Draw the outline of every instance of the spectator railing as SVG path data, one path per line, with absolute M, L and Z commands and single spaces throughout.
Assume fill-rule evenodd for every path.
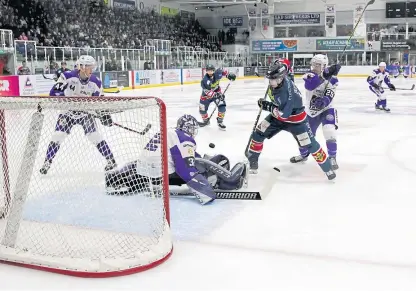
M 14 45 L 13 38 L 13 34 L 12 30 L 0 29 L 0 49 L 4 50 L 5 51 L 13 51 Z

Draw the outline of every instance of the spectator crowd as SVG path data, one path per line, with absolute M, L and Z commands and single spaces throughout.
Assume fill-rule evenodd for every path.
M 96 48 L 122 48 L 135 49 L 142 48 L 146 39 L 163 39 L 172 41 L 172 46 L 188 46 L 205 48 L 211 51 L 219 51 L 219 44 L 211 43 L 208 39 L 209 34 L 196 20 L 177 16 L 164 16 L 152 11 L 145 11 L 122 9 L 113 9 L 100 2 L 88 0 L 0 0 L 0 29 L 12 29 L 17 39 L 34 41 L 40 46 L 46 46 Z

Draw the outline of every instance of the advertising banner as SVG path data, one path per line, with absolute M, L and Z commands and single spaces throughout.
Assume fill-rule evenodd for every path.
M 364 12 L 364 8 L 366 5 L 365 3 L 363 4 L 355 4 L 355 6 L 353 16 L 353 27 L 355 27 L 354 36 L 357 37 L 361 37 L 365 38 L 366 36 L 366 26 Z
M 264 66 L 260 67 L 256 67 L 252 66 L 253 67 L 244 67 L 244 76 L 265 76 L 269 68 L 269 67 Z
M 343 39 L 317 39 L 316 42 L 316 50 L 331 51 L 338 51 L 336 50 L 342 51 L 347 43 L 348 43 L 347 47 L 346 48 L 347 51 L 360 50 L 364 50 L 365 46 L 365 40 L 364 38 L 360 39 L 351 39 L 349 42 L 347 38 Z
M 152 70 L 140 70 L 138 71 L 134 71 L 134 87 L 137 88 L 144 85 L 155 84 L 159 84 L 160 82 L 160 71 Z M 158 75 L 159 72 L 159 77 Z
M 194 69 L 183 69 L 182 73 L 183 75 L 183 80 L 184 84 L 186 82 L 200 81 L 202 78 L 202 69 L 198 68 Z
M 294 74 L 297 75 L 302 75 L 310 71 L 311 70 L 310 66 L 294 66 Z
M 141 1 L 137 1 L 137 9 L 140 11 L 154 11 L 159 12 L 159 1 L 149 0 L 139 0 Z
M 275 14 L 274 17 L 274 25 L 278 25 L 299 24 L 320 24 L 320 13 L 287 13 L 283 14 Z
M 35 90 L 35 95 L 37 95 L 49 93 L 55 82 L 54 80 L 50 80 L 46 79 L 41 75 L 36 75 L 35 78 L 35 85 L 36 83 Z M 55 77 L 56 76 L 52 74 L 48 74 L 44 76 L 50 79 L 51 79 Z
M 382 39 L 381 44 L 381 49 L 382 51 L 407 50 L 414 49 L 415 46 L 410 41 L 406 40 L 389 40 L 383 41 Z
M 243 17 L 239 16 L 234 16 L 236 17 L 223 17 L 223 27 L 239 27 L 243 26 Z
M 180 83 L 181 81 L 181 70 L 179 69 L 169 69 L 167 70 L 161 70 L 160 73 L 160 82 L 161 84 Z
M 113 7 L 116 9 L 123 9 L 134 10 L 136 7 L 136 1 L 134 0 L 113 0 Z
M 297 44 L 299 42 L 295 39 L 292 39 L 288 40 L 264 40 L 252 41 L 252 52 L 267 52 L 286 51 L 297 51 Z
M 18 76 L 0 76 L 0 96 L 19 96 L 19 80 Z
M 103 77 L 102 83 L 104 89 L 115 88 L 117 88 L 118 87 L 117 72 L 104 72 L 102 73 Z
M 327 4 L 329 5 L 325 5 L 325 27 L 326 37 L 336 37 L 336 14 L 335 5 L 331 4 Z
M 129 80 L 129 72 L 127 71 L 119 71 L 121 72 L 116 72 L 117 78 L 117 82 L 118 86 L 122 86 L 122 87 L 126 88 L 130 87 Z
M 32 96 L 36 95 L 36 76 L 34 75 L 23 75 L 19 76 L 19 95 L 22 96 Z M 51 89 L 50 87 L 48 91 Z
M 160 13 L 161 15 L 170 16 L 175 16 L 179 14 L 180 10 L 178 9 L 162 6 L 161 7 Z

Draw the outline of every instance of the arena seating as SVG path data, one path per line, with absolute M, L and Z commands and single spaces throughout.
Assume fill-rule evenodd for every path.
M 12 29 L 17 39 L 34 41 L 40 46 L 108 48 L 124 48 L 135 49 L 142 48 L 146 39 L 164 39 L 172 41 L 172 46 L 189 46 L 206 48 L 212 51 L 220 51 L 218 45 L 208 40 L 208 32 L 195 20 L 174 17 L 162 16 L 153 11 L 146 11 L 115 9 L 86 0 L 64 0 L 60 1 L 52 0 L 0 0 L 1 9 L 0 14 L 0 28 Z

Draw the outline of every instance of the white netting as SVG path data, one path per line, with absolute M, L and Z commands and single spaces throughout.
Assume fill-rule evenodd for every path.
M 62 270 L 71 274 L 106 273 L 139 270 L 162 260 L 170 254 L 172 247 L 168 218 L 168 195 L 164 175 L 166 150 L 163 146 L 166 127 L 164 106 L 155 98 L 26 98 L 17 97 L 13 98 L 0 98 L 0 213 L 4 216 L 0 221 L 0 260 Z M 149 152 L 144 149 L 152 138 L 160 132 L 161 144 L 156 143 L 161 156 L 151 165 L 139 163 L 141 173 L 148 171 L 154 178 L 156 169 L 159 179 L 138 178 L 134 169 L 135 161 L 145 158 Z M 113 125 L 109 127 L 102 124 L 99 117 L 105 120 L 107 113 L 111 113 Z M 105 171 L 113 159 L 118 163 L 116 169 Z M 52 161 L 46 174 L 41 174 L 40 170 L 46 163 Z M 63 131 L 71 128 L 72 120 L 77 120 L 68 134 Z M 147 128 L 147 132 L 140 134 L 131 130 L 140 132 Z

